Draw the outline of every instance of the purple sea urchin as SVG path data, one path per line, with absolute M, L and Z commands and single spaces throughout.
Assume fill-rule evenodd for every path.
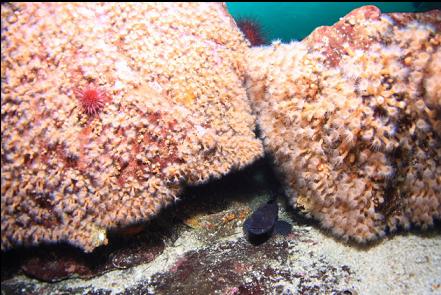
M 245 36 L 252 46 L 258 46 L 265 45 L 266 41 L 263 35 L 261 25 L 255 20 L 254 20 L 247 18 L 242 18 L 237 21 L 237 25 L 242 32 Z

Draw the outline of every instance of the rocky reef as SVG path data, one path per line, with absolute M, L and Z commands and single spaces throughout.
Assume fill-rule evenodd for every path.
M 1 208 L 2 250 L 21 245 L 66 241 L 88 252 L 107 242 L 107 231 L 133 231 L 137 223 L 151 219 L 164 207 L 175 202 L 186 185 L 200 184 L 248 164 L 262 155 L 262 143 L 254 136 L 255 117 L 261 130 L 264 146 L 272 155 L 292 204 L 340 237 L 363 242 L 383 237 L 386 232 L 415 225 L 425 228 L 441 217 L 441 48 L 441 14 L 439 10 L 417 14 L 382 14 L 375 6 L 366 6 L 355 10 L 330 27 L 319 27 L 303 41 L 251 48 L 224 7 L 219 4 L 147 4 L 29 3 L 2 5 L 2 141 Z
M 242 34 L 222 3 L 2 3 L 1 102 L 1 272 L 2 294 L 417 294 L 438 294 L 441 289 L 441 71 L 441 11 L 382 14 L 377 7 L 367 6 L 356 9 L 332 26 L 318 28 L 304 41 L 256 47 L 251 34 Z M 261 243 L 249 243 L 245 233 L 270 233 Z
M 437 10 L 419 14 L 383 14 L 375 6 L 365 6 L 353 11 L 332 26 L 318 28 L 303 41 L 286 44 L 276 42 L 269 46 L 250 49 L 247 59 L 248 91 L 262 133 L 265 149 L 274 155 L 275 161 L 292 205 L 319 221 L 321 225 L 340 237 L 364 242 L 382 237 L 387 232 L 402 227 L 408 229 L 412 223 L 424 229 L 441 217 L 441 66 L 441 11 Z
M 288 232 L 276 225 L 275 234 L 263 244 L 254 245 L 246 240 L 242 228 L 245 217 L 269 198 L 268 179 L 264 161 L 258 161 L 247 168 L 206 184 L 186 190 L 183 196 L 186 201 L 167 208 L 133 237 L 109 234 L 109 245 L 95 249 L 91 254 L 66 245 L 34 247 L 30 249 L 15 249 L 2 254 L 2 294 L 204 294 L 354 294 L 438 294 L 441 289 L 441 227 L 431 229 L 424 232 L 415 231 L 410 234 L 402 232 L 390 236 L 368 247 L 361 247 L 341 242 L 321 229 L 313 220 L 302 218 L 282 198 L 278 198 L 280 222 L 292 225 Z
M 246 42 L 223 5 L 218 3 L 62 3 L 19 3 L 2 5 L 1 100 L 1 249 L 5 250 L 18 245 L 34 245 L 44 242 L 68 241 L 88 252 L 107 242 L 107 231 L 150 219 L 162 208 L 177 201 L 184 185 L 201 183 L 246 165 L 262 155 L 262 144 L 254 135 L 255 125 L 244 86 Z

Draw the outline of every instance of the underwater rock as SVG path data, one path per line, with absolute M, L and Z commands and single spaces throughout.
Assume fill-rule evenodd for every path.
M 382 14 L 375 6 L 365 6 L 353 11 L 332 26 L 318 28 L 305 40 L 288 44 L 274 43 L 270 46 L 249 49 L 247 89 L 262 132 L 262 136 L 266 150 L 272 153 L 292 204 L 307 215 L 319 220 L 323 227 L 330 229 L 335 235 L 360 242 L 376 239 L 400 227 L 409 228 L 411 224 L 426 228 L 433 225 L 434 219 L 441 219 L 441 66 L 441 10 L 418 14 Z
M 244 86 L 245 52 L 249 47 L 223 4 L 216 3 L 19 3 L 2 5 L 1 121 L 2 125 L 1 160 L 1 249 L 5 250 L 18 245 L 35 245 L 44 242 L 66 241 L 89 252 L 98 246 L 107 243 L 106 231 L 152 218 L 165 206 L 177 200 L 184 184 L 199 184 L 246 165 L 262 155 L 262 145 L 254 135 L 255 125 Z
M 143 236 L 130 240 L 123 240 L 109 247 L 101 248 L 91 254 L 82 251 L 74 248 L 69 245 L 60 245 L 47 247 L 43 246 L 35 248 L 29 251 L 22 251 L 18 257 L 22 256 L 20 266 L 21 270 L 27 275 L 42 281 L 51 282 L 55 282 L 70 278 L 78 277 L 84 279 L 88 279 L 116 269 L 125 269 L 136 266 L 143 263 L 148 263 L 152 261 L 163 252 L 165 245 L 163 241 L 154 236 Z
M 345 267 L 334 266 L 324 259 L 320 259 L 311 266 L 298 260 L 293 263 L 294 267 L 287 262 L 293 256 L 298 255 L 298 249 L 290 243 L 282 239 L 272 239 L 265 243 L 257 246 L 249 243 L 244 239 L 240 238 L 239 240 L 221 243 L 195 251 L 189 251 L 168 271 L 156 274 L 152 277 L 149 289 L 154 289 L 156 294 L 284 294 L 315 294 L 319 293 L 344 294 L 342 287 L 351 277 L 350 268 L 346 272 Z M 144 293 L 148 288 L 140 284 L 129 291 L 135 293 Z M 294 288 L 286 288 L 287 282 L 297 286 Z M 308 260 L 313 259 L 313 255 L 305 254 Z

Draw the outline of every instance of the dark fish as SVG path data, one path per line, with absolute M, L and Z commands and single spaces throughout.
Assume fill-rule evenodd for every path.
M 262 243 L 268 239 L 271 235 L 274 229 L 276 223 L 278 219 L 278 205 L 274 199 L 268 202 L 260 207 L 249 216 L 244 223 L 244 230 L 246 234 L 248 239 L 251 243 L 258 244 Z

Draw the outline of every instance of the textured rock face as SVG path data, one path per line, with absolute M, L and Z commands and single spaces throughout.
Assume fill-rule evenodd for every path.
M 440 94 L 441 60 L 441 12 L 437 10 L 421 14 L 383 14 L 374 6 L 365 6 L 352 12 L 331 27 L 320 27 L 302 42 L 287 44 L 275 43 L 271 46 L 251 49 L 248 58 L 248 90 L 261 128 L 266 149 L 273 154 L 293 205 L 320 221 L 323 226 L 332 230 L 336 235 L 362 242 L 383 236 L 387 228 L 393 230 L 400 226 L 408 228 L 412 223 L 425 228 L 441 217 L 441 98 Z
M 20 3 L 2 5 L 1 121 L 2 125 L 1 162 L 1 250 L 18 245 L 31 245 L 51 241 L 67 241 L 88 251 L 107 242 L 105 230 L 152 218 L 162 208 L 177 198 L 184 183 L 198 184 L 250 163 L 262 154 L 261 143 L 253 136 L 254 122 L 243 85 L 247 44 L 222 5 L 205 3 L 169 4 Z

